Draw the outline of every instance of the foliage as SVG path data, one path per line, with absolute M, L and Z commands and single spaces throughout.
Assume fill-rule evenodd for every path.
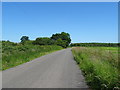
M 87 83 L 92 87 L 90 88 L 96 89 L 94 90 L 99 90 L 103 89 L 104 90 L 109 89 L 113 90 L 114 89 L 116 90 L 116 88 L 120 88 L 120 80 L 119 82 L 120 77 L 119 73 L 120 73 L 118 69 L 119 69 L 118 62 L 119 64 L 118 59 L 118 48 L 116 47 L 112 48 L 114 47 L 107 47 L 109 48 L 103 47 L 77 47 L 72 49 L 73 54 L 76 61 L 78 63 L 86 78 Z
M 54 43 L 50 38 L 46 37 L 42 37 L 40 38 L 36 38 L 36 39 L 33 43 L 33 44 L 40 45 L 53 45 Z
M 49 37 L 44 37 L 36 38 L 36 40 L 32 43 L 35 45 L 58 45 L 63 47 L 64 48 L 68 47 L 71 41 L 70 36 L 68 33 L 63 32 L 61 33 L 57 33 L 52 35 L 52 37 L 48 38 Z
M 76 46 L 89 47 L 99 47 L 97 46 L 102 47 L 118 47 L 119 45 L 119 43 L 71 43 L 70 45 L 71 47 Z
M 54 45 L 43 45 L 45 46 L 41 45 L 42 46 L 38 45 L 33 45 L 32 42 L 34 41 L 28 41 L 23 44 L 10 42 L 8 41 L 3 41 L 2 44 L 2 70 L 4 70 L 18 65 L 29 61 L 33 59 L 41 56 L 54 51 L 62 49 L 62 47 Z
M 29 41 L 25 41 L 24 44 L 27 45 L 33 45 L 34 40 L 27 40 Z
M 21 43 L 25 43 L 24 42 L 29 40 L 29 37 L 27 36 L 22 36 L 20 40 L 21 40 Z
M 68 47 L 67 46 L 66 42 L 67 44 L 67 42 L 62 40 L 61 38 L 57 39 L 55 42 L 55 44 L 63 47 L 64 48 Z
M 29 37 L 27 36 L 22 36 L 20 40 L 21 40 L 21 43 L 16 43 L 8 41 L 2 41 L 2 53 L 1 51 L 2 55 L 2 70 L 4 70 L 18 65 L 29 61 L 35 58 L 45 54 L 49 52 L 52 52 L 53 51 L 62 49 L 62 47 L 66 48 L 70 43 L 71 42 L 70 35 L 67 33 L 63 32 L 61 33 L 53 34 L 51 38 L 45 37 L 36 38 L 36 40 L 29 40 Z
M 67 47 L 68 47 L 71 41 L 69 33 L 61 32 L 62 33 L 57 33 L 52 35 L 51 39 L 55 41 L 57 41 L 58 44 L 59 42 L 58 46 L 59 45 L 66 48 Z M 62 44 L 59 43 L 61 42 Z

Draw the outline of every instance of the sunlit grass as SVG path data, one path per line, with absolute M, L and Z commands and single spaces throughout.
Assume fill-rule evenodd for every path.
M 62 49 L 62 47 L 53 45 L 54 46 L 48 46 L 50 45 L 46 46 L 32 45 L 18 45 L 14 46 L 4 46 L 2 50 L 2 70 L 3 70 L 16 66 L 29 61 L 41 56 L 49 53 L 54 51 Z
M 100 89 L 106 89 L 111 88 L 111 89 L 115 88 L 113 89 L 120 87 L 120 85 L 119 78 L 120 78 L 119 74 L 118 55 L 118 48 L 116 47 L 76 47 L 78 48 L 73 48 L 72 51 L 75 59 L 77 63 L 78 63 L 86 78 L 87 83 L 92 87 L 90 88 L 97 89 L 95 90 Z

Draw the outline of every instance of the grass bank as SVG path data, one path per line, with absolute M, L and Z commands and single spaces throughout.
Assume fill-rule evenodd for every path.
M 55 51 L 63 49 L 62 48 L 62 47 L 54 45 L 47 45 L 43 46 L 37 45 L 20 45 L 22 44 L 17 45 L 15 44 L 14 46 L 14 43 L 10 44 L 3 43 L 2 52 L 2 70 L 5 70 L 18 65 L 25 63 L 36 58 L 47 54 Z
M 118 61 L 118 48 L 116 47 L 75 47 L 77 48 L 72 48 L 72 51 L 75 59 L 81 69 L 82 70 L 85 77 L 88 85 L 93 89 L 97 90 L 100 89 L 100 90 L 103 89 L 103 90 L 106 89 L 113 89 L 117 90 L 119 88 L 120 90 L 120 76 Z

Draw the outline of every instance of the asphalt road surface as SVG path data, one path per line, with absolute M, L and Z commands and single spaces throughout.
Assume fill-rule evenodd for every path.
M 88 87 L 85 82 L 84 78 L 78 66 L 74 60 L 72 54 L 71 49 L 69 48 L 67 49 L 61 50 L 41 57 L 26 63 L 10 69 L 6 70 L 2 72 L 2 80 L 3 78 L 2 84 L 3 82 L 2 87 L 5 88 L 88 88 Z

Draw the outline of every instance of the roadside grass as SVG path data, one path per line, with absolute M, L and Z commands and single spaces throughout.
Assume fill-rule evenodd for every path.
M 62 47 L 54 45 L 38 46 L 40 45 L 13 45 L 15 46 L 11 45 L 3 45 L 2 50 L 2 70 L 5 70 L 18 65 L 25 63 L 32 60 L 36 58 L 47 54 L 55 51 L 63 49 L 62 48 Z
M 75 59 L 77 63 L 83 72 L 84 75 L 86 79 L 87 84 L 93 89 L 97 90 L 112 89 L 118 90 L 118 87 L 120 90 L 120 74 L 118 62 L 118 48 L 116 47 L 75 47 L 77 48 L 72 48 L 72 52 Z

